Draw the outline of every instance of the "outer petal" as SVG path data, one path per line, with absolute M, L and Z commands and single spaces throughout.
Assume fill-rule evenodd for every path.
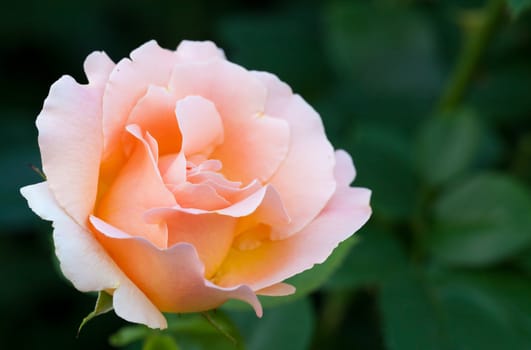
M 96 217 L 91 217 L 91 222 L 98 232 L 97 236 L 112 257 L 126 274 L 149 298 L 160 310 L 171 312 L 195 312 L 215 308 L 229 299 L 236 299 L 244 301 L 252 305 L 259 317 L 262 311 L 259 301 L 253 291 L 248 287 L 244 285 L 222 288 L 215 285 L 204 279 L 204 268 L 201 263 L 194 247 L 187 243 L 177 244 L 168 249 L 160 250 L 143 238 L 130 236 Z M 142 259 L 131 258 L 138 256 L 144 257 Z
M 280 282 L 311 267 L 315 264 L 324 262 L 338 244 L 350 236 L 367 221 L 371 213 L 369 205 L 370 191 L 366 189 L 345 187 L 338 190 L 318 217 L 302 231 L 284 240 L 276 241 L 267 241 L 254 250 L 242 250 L 232 249 L 213 280 L 217 284 L 227 287 L 244 283 L 250 285 L 253 290 L 259 290 Z
M 144 139 L 139 127 L 131 124 L 127 129 L 134 137 L 134 148 L 129 158 L 108 191 L 98 204 L 95 212 L 103 219 L 134 235 L 143 236 L 157 246 L 163 248 L 167 246 L 167 234 L 165 225 L 151 224 L 144 221 L 143 216 L 148 209 L 159 206 L 171 206 L 176 204 L 174 196 L 165 186 L 159 173 L 154 155 L 148 141 Z
M 68 76 L 64 76 L 53 84 L 36 123 L 39 131 L 38 141 L 41 152 L 43 168 L 48 180 L 49 186 L 60 205 L 79 223 L 84 223 L 88 215 L 92 210 L 96 196 L 98 179 L 98 173 L 102 147 L 101 128 L 101 89 L 96 85 L 80 85 Z M 91 80 L 98 79 L 95 72 L 89 71 Z M 96 59 L 96 55 L 91 58 Z
M 282 200 L 291 218 L 291 222 L 283 227 L 275 227 L 275 236 L 285 238 L 299 231 L 315 218 L 324 207 L 334 192 L 336 185 L 333 172 L 335 160 L 333 148 L 326 137 L 320 117 L 300 96 L 292 94 L 289 88 L 272 75 L 264 73 L 253 73 L 267 85 L 269 93 L 265 111 L 268 115 L 287 121 L 290 126 L 290 143 L 289 152 L 285 160 L 269 182 L 275 187 L 282 196 Z
M 174 68 L 169 83 L 169 89 L 178 100 L 190 95 L 201 96 L 213 102 L 224 121 L 230 119 L 238 121 L 252 116 L 263 111 L 266 99 L 266 90 L 262 83 L 242 67 L 224 60 L 214 60 L 203 62 L 177 64 Z
M 43 218 L 54 222 L 54 240 L 56 252 L 64 275 L 81 291 L 114 290 L 113 304 L 116 312 L 119 316 L 129 321 L 145 324 L 153 328 L 166 328 L 167 324 L 165 318 L 160 312 L 135 285 L 131 283 L 128 279 L 110 258 L 88 230 L 75 222 L 59 207 L 48 187 L 47 182 L 43 182 L 22 188 L 21 192 L 34 212 Z
M 88 78 L 90 86 L 91 85 L 97 86 L 101 89 L 103 89 L 107 81 L 110 74 L 115 67 L 115 63 L 109 58 L 105 52 L 99 51 L 95 51 L 88 55 L 84 63 L 84 71 Z
M 295 287 L 289 284 L 285 283 L 278 283 L 268 287 L 264 288 L 256 292 L 258 294 L 256 295 L 273 296 L 283 296 L 290 295 L 295 293 L 296 289 Z
M 346 151 L 342 150 L 337 150 L 335 153 L 336 163 L 334 173 L 338 186 L 348 186 L 355 180 L 356 173 L 352 159 L 350 155 Z
M 224 143 L 214 151 L 211 157 L 223 161 L 223 173 L 228 179 L 247 183 L 255 179 L 266 181 L 272 176 L 286 156 L 289 145 L 289 125 L 285 121 L 264 115 L 263 111 L 266 99 L 266 91 L 264 85 L 251 74 L 240 66 L 221 60 L 213 60 L 200 63 L 178 64 L 174 69 L 170 84 L 170 89 L 176 98 L 180 99 L 190 95 L 199 95 L 213 102 L 222 119 L 225 134 Z
M 216 46 L 213 42 L 209 41 L 193 41 L 183 40 L 177 48 L 176 52 L 179 62 L 187 62 L 185 61 L 193 62 L 204 61 L 214 59 L 225 59 L 225 56 L 222 50 Z

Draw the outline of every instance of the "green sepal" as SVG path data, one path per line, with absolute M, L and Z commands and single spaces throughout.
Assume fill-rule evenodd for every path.
M 82 321 L 78 329 L 78 335 L 85 324 L 92 319 L 97 316 L 101 315 L 110 311 L 113 309 L 113 296 L 105 291 L 99 291 L 96 303 L 94 310 L 85 317 Z

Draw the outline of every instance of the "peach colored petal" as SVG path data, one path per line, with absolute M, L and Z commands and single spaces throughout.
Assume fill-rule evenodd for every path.
M 148 132 L 157 140 L 160 154 L 178 153 L 181 149 L 181 135 L 175 113 L 175 98 L 163 87 L 150 85 L 146 94 L 141 98 L 132 110 L 127 122 L 129 124 L 138 124 L 144 131 Z
M 133 235 L 143 236 L 157 246 L 163 248 L 167 246 L 167 234 L 165 225 L 148 223 L 143 220 L 143 215 L 146 210 L 159 206 L 171 206 L 175 204 L 174 197 L 164 184 L 160 175 L 149 144 L 142 135 L 139 127 L 135 125 L 130 125 L 126 128 L 134 138 L 135 145 L 129 158 L 106 194 L 102 198 L 95 211 L 101 218 L 126 231 Z
M 80 224 L 84 223 L 88 215 L 92 210 L 97 195 L 98 173 L 102 149 L 101 126 L 101 90 L 98 86 L 86 85 L 79 85 L 72 77 L 64 76 L 51 86 L 50 92 L 38 117 L 36 122 L 39 133 L 38 141 L 41 152 L 43 170 L 47 177 L 50 188 L 62 208 Z M 90 72 L 90 79 L 97 79 L 94 72 Z M 91 58 L 96 60 L 96 55 Z
M 23 187 L 20 191 L 28 201 L 29 205 L 36 214 L 47 220 L 53 221 L 55 250 L 63 273 L 74 285 L 79 291 L 98 291 L 103 290 L 114 291 L 113 305 L 117 314 L 128 321 L 145 324 L 153 328 L 166 328 L 167 324 L 165 318 L 155 306 L 128 279 L 115 264 L 92 235 L 90 231 L 73 221 L 58 205 L 45 182 Z
M 269 186 L 269 189 L 266 193 L 266 195 L 260 204 L 256 209 L 249 217 L 245 218 L 247 225 L 260 223 L 268 225 L 274 228 L 275 227 L 288 224 L 291 220 L 289 214 L 284 206 L 280 195 L 273 186 Z M 270 237 L 272 239 L 278 239 L 274 235 L 276 231 L 272 230 Z
M 234 186 L 235 182 L 228 181 L 224 178 L 222 179 L 226 181 L 219 181 L 220 179 L 213 176 L 211 177 L 212 174 L 206 174 L 205 178 L 207 179 L 204 183 L 209 185 L 216 190 L 217 193 L 231 203 L 236 203 L 246 199 L 247 197 L 251 195 L 257 191 L 262 187 L 259 182 L 255 180 L 251 182 L 246 186 L 242 187 L 238 187 Z M 192 179 L 196 180 L 197 176 Z
M 289 144 L 289 126 L 285 121 L 264 115 L 263 111 L 266 98 L 266 90 L 262 83 L 251 74 L 240 66 L 221 60 L 214 60 L 200 63 L 179 64 L 175 67 L 170 83 L 170 91 L 179 99 L 192 95 L 199 95 L 213 102 L 223 122 L 224 134 L 224 143 L 214 151 L 211 157 L 222 161 L 224 174 L 228 179 L 247 183 L 255 179 L 265 182 L 271 177 L 286 156 Z
M 229 179 L 248 183 L 253 180 L 257 179 L 263 183 L 267 182 L 286 158 L 290 141 L 290 129 L 288 123 L 282 120 L 273 118 L 262 114 L 258 114 L 246 119 L 232 124 L 224 120 L 225 142 L 212 153 L 212 157 L 221 160 L 223 164 L 223 173 Z
M 182 149 L 186 156 L 200 153 L 207 157 L 211 154 L 213 149 L 222 143 L 224 138 L 222 122 L 214 104 L 203 97 L 197 96 L 188 96 L 178 101 L 176 105 L 175 112 L 182 135 Z
M 336 150 L 335 155 L 336 163 L 334 173 L 338 186 L 349 186 L 354 180 L 356 176 L 356 171 L 351 157 L 346 151 L 342 150 Z
M 335 160 L 333 148 L 326 137 L 320 116 L 300 96 L 291 94 L 291 90 L 273 75 L 264 73 L 254 73 L 268 88 L 268 99 L 266 103 L 265 113 L 289 122 L 290 128 L 291 141 L 287 157 L 270 181 L 282 196 L 282 201 L 292 221 L 284 226 L 275 227 L 275 236 L 279 238 L 285 238 L 299 231 L 314 219 L 324 207 L 334 192 L 336 185 L 333 172 Z
M 176 52 L 179 62 L 196 62 L 209 60 L 214 59 L 225 59 L 224 51 L 219 48 L 211 41 L 193 41 L 183 40 L 177 48 Z
M 261 289 L 256 292 L 257 295 L 272 296 L 285 296 L 290 295 L 295 293 L 296 289 L 295 287 L 289 284 L 285 283 L 278 283 L 271 286 Z
M 197 171 L 211 171 L 215 172 L 221 170 L 222 168 L 222 164 L 219 160 L 213 159 L 209 159 L 201 163 L 196 167 Z
M 170 78 L 172 69 L 176 61 L 175 52 L 163 49 L 154 41 L 150 41 L 131 52 L 131 59 L 123 59 L 115 67 L 110 76 L 105 89 L 103 100 L 103 123 L 104 145 L 104 158 L 109 158 L 119 145 L 121 137 L 131 111 L 139 99 L 146 94 L 149 85 L 155 85 L 166 87 Z
M 231 119 L 237 121 L 250 117 L 264 110 L 267 92 L 262 83 L 251 75 L 242 67 L 224 60 L 214 60 L 205 62 L 194 62 L 178 64 L 174 67 L 169 83 L 169 89 L 178 100 L 191 95 L 201 96 L 213 102 L 224 122 Z
M 216 171 L 204 170 L 195 171 L 193 168 L 188 174 L 187 180 L 195 184 L 204 183 L 208 183 L 212 185 L 222 196 L 226 196 L 231 197 L 233 193 L 238 191 L 242 191 L 241 182 L 231 181 L 227 180 L 222 174 Z M 247 188 L 253 188 L 253 192 L 262 186 L 256 181 L 244 187 Z
M 184 208 L 195 208 L 210 211 L 224 208 L 230 205 L 230 203 L 218 194 L 214 188 L 208 184 L 201 184 L 183 183 L 179 185 L 167 185 L 174 195 L 178 205 Z
M 187 164 L 186 158 L 183 152 L 179 152 L 178 154 L 175 154 L 164 156 L 159 160 L 158 165 L 159 170 L 165 184 L 175 184 L 175 185 L 183 183 L 186 181 L 187 167 L 186 162 Z
M 195 208 L 183 208 L 177 204 L 171 207 L 154 207 L 146 212 L 144 216 L 146 221 L 152 223 L 157 223 L 162 221 L 176 212 L 179 212 L 196 215 L 214 213 L 226 216 L 235 217 L 243 217 L 254 213 L 262 203 L 270 201 L 276 201 L 276 195 L 275 190 L 270 186 L 268 185 L 261 188 L 241 201 L 235 203 L 228 207 L 211 211 Z M 283 211 L 281 213 L 282 207 L 276 207 L 277 214 L 282 216 L 286 215 Z M 269 207 L 273 206 L 267 205 Z
M 287 84 L 283 82 L 275 75 L 267 72 L 257 71 L 251 71 L 251 73 L 267 87 L 267 98 L 266 103 L 265 110 L 272 115 L 278 115 L 282 113 L 288 105 L 293 95 L 293 91 L 291 89 Z
M 165 220 L 168 226 L 168 246 L 172 246 L 179 243 L 189 243 L 193 245 L 205 267 L 205 277 L 208 278 L 217 270 L 226 256 L 233 241 L 234 229 L 236 225 L 236 219 L 231 217 L 214 214 L 193 215 L 180 212 L 176 212 Z
M 123 277 L 117 289 L 113 293 L 113 307 L 116 314 L 120 317 L 127 321 L 145 325 L 151 328 L 163 329 L 167 328 L 167 321 L 164 316 L 142 291 L 122 273 Z
M 105 52 L 100 51 L 96 51 L 88 55 L 84 62 L 84 70 L 90 84 L 103 88 L 107 81 L 110 74 L 115 67 L 115 63 L 109 58 Z
M 226 259 L 213 279 L 216 284 L 227 287 L 244 283 L 250 285 L 253 290 L 259 290 L 280 282 L 317 264 L 324 262 L 338 244 L 349 237 L 367 221 L 371 213 L 369 205 L 370 191 L 362 188 L 341 187 L 337 191 L 317 218 L 299 233 L 284 240 L 263 242 L 260 246 L 253 250 L 240 250 L 232 248 Z
M 177 244 L 168 249 L 160 250 L 143 238 L 130 236 L 96 217 L 92 216 L 90 220 L 97 231 L 98 239 L 125 273 L 160 310 L 167 312 L 196 312 L 211 309 L 217 307 L 229 299 L 237 299 L 247 302 L 254 308 L 257 315 L 261 316 L 262 312 L 261 306 L 256 296 L 250 288 L 244 285 L 223 288 L 215 285 L 204 279 L 204 267 L 199 258 L 195 249 L 191 244 L 185 243 Z M 131 257 L 144 257 L 141 259 L 135 259 Z

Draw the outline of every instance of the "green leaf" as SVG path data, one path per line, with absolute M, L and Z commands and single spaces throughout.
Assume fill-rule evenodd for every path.
M 361 232 L 357 234 L 359 241 L 350 251 L 345 260 L 328 281 L 325 286 L 330 289 L 357 288 L 363 286 L 381 284 L 394 275 L 406 267 L 406 257 L 403 248 L 395 237 L 390 233 L 373 229 L 369 226 Z
M 448 313 L 448 320 L 447 327 L 450 333 L 458 337 L 462 347 L 468 349 L 529 349 L 531 345 L 531 286 L 531 280 L 521 275 L 506 271 L 480 272 L 443 271 L 440 275 L 435 274 L 432 280 L 437 286 L 445 309 Z M 470 320 L 466 323 L 457 321 L 465 318 Z
M 110 337 L 109 340 L 110 344 L 116 347 L 121 347 L 145 340 L 144 347 L 151 346 L 154 350 L 159 344 L 168 344 L 163 346 L 176 346 L 173 339 L 177 339 L 180 347 L 187 349 L 209 349 L 213 348 L 221 350 L 231 350 L 242 349 L 243 342 L 239 332 L 232 321 L 221 311 L 217 311 L 207 315 L 197 314 L 169 314 L 165 315 L 168 321 L 168 328 L 165 330 L 154 330 L 142 325 L 130 326 L 124 327 Z M 167 338 L 172 338 L 172 343 Z M 174 348 L 168 347 L 169 350 Z
M 476 107 L 481 117 L 493 122 L 500 124 L 509 124 L 514 125 L 515 122 L 525 122 L 531 110 L 531 99 L 528 98 L 528 85 L 531 78 L 531 67 L 526 59 L 519 59 L 517 56 L 514 61 L 508 62 L 508 64 L 489 67 L 489 74 L 482 76 L 481 80 L 471 86 L 470 97 L 470 104 Z M 509 47 L 502 51 L 504 52 L 515 49 Z
M 509 9 L 511 10 L 513 16 L 516 17 L 520 15 L 531 8 L 531 0 L 508 0 Z
M 168 335 L 162 334 L 154 334 L 147 338 L 141 350 L 179 350 L 180 348 L 172 337 Z
M 366 124 L 360 126 L 354 135 L 349 135 L 352 141 L 348 149 L 353 156 L 358 172 L 355 185 L 373 189 L 371 201 L 375 217 L 381 217 L 391 220 L 405 220 L 411 216 L 415 207 L 415 194 L 418 189 L 419 183 L 412 156 L 414 149 L 410 138 L 405 133 L 387 126 Z
M 410 273 L 397 275 L 395 279 L 385 284 L 381 291 L 379 300 L 383 323 L 383 331 L 386 345 L 389 350 L 416 349 L 421 350 L 436 350 L 451 349 L 447 336 L 442 328 L 442 316 L 439 312 L 431 291 L 424 285 L 420 277 L 411 272 Z
M 101 315 L 110 311 L 113 309 L 113 296 L 104 291 L 99 291 L 96 303 L 94 310 L 85 317 L 82 321 L 78 329 L 78 334 L 86 323 L 91 320 L 95 317 Z
M 127 326 L 122 328 L 118 331 L 109 337 L 109 343 L 113 346 L 117 347 L 121 347 L 126 346 L 132 343 L 140 341 L 148 336 L 152 331 L 145 326 L 141 325 L 137 325 L 133 326 Z
M 531 275 L 531 250 L 527 250 L 529 251 L 523 252 L 525 253 L 519 256 L 518 256 L 516 261 L 518 265 L 526 271 Z
M 208 317 L 200 314 L 186 314 L 180 315 L 170 314 L 166 315 L 168 320 L 168 328 L 165 332 L 172 334 L 178 341 L 180 346 L 184 349 L 210 349 L 229 350 L 242 349 L 243 343 L 240 333 L 230 318 L 221 309 L 208 314 Z
M 446 272 L 437 276 L 426 276 L 419 272 L 398 276 L 392 283 L 388 283 L 381 291 L 380 303 L 383 319 L 385 341 L 389 350 L 416 349 L 456 350 L 479 349 L 486 350 L 509 349 L 528 350 L 531 345 L 531 293 L 531 281 L 523 279 L 519 276 L 510 276 L 506 273 L 498 274 L 490 274 Z
M 350 99 L 354 101 L 355 115 L 371 121 L 379 120 L 407 129 L 415 128 L 417 122 L 431 107 L 440 90 L 442 83 L 442 73 L 432 26 L 420 11 L 409 11 L 400 6 L 389 6 L 387 2 L 334 1 L 324 8 L 324 45 L 338 77 L 349 82 L 350 86 L 341 88 L 347 91 Z
M 308 349 L 311 341 L 315 321 L 312 306 L 307 298 L 296 300 L 292 303 L 266 310 L 262 318 L 258 319 L 254 313 L 250 312 L 232 311 L 229 314 L 241 331 L 245 344 L 245 349 L 250 350 L 267 350 L 271 349 L 280 350 L 303 350 Z
M 436 185 L 441 184 L 460 174 L 470 166 L 479 148 L 482 134 L 480 124 L 474 113 L 469 110 L 462 111 L 429 119 L 427 123 L 420 130 L 419 140 L 417 148 L 419 152 L 419 170 L 423 177 L 429 184 Z
M 470 178 L 450 189 L 440 197 L 435 205 L 435 225 L 427 237 L 428 248 L 437 259 L 446 263 L 474 266 L 495 263 L 523 250 L 531 244 L 531 197 L 527 188 L 512 178 L 503 175 L 491 173 L 485 173 Z

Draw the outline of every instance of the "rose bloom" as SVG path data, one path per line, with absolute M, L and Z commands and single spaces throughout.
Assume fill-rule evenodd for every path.
M 261 317 L 262 311 L 257 295 L 279 296 L 291 294 L 296 289 L 282 281 L 326 260 L 336 246 L 360 228 L 370 217 L 369 189 L 348 187 L 355 175 L 352 159 L 345 151 L 335 151 L 327 139 L 320 116 L 298 95 L 272 74 L 247 70 L 226 60 L 222 51 L 211 42 L 183 41 L 175 52 L 161 48 L 152 40 L 116 64 L 103 52 L 91 53 L 83 64 L 89 84 L 80 84 L 67 75 L 53 84 L 36 123 L 39 133 L 38 139 L 46 181 L 20 189 L 34 212 L 53 223 L 55 248 L 63 274 L 81 291 L 105 291 L 113 295 L 113 306 L 119 317 L 155 328 L 165 328 L 167 324 L 162 312 L 198 312 L 218 307 L 230 298 L 248 302 Z

